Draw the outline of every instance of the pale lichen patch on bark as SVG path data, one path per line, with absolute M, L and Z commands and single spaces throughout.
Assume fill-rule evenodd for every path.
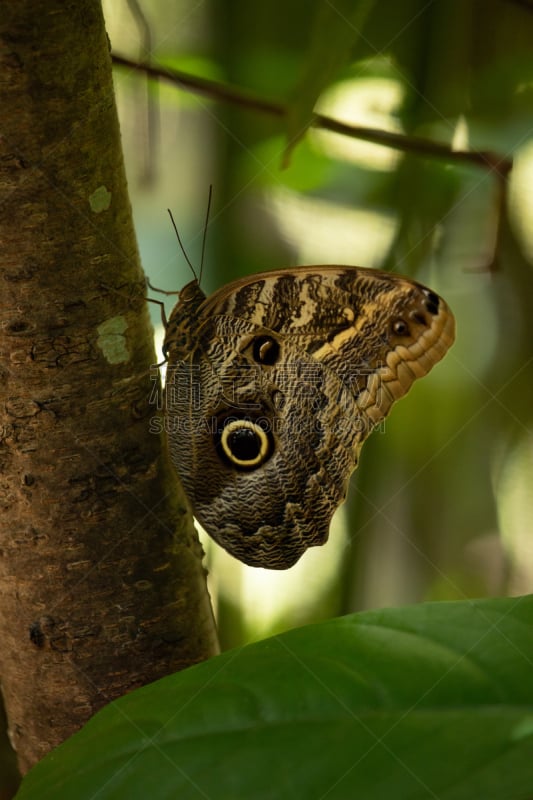
M 99 335 L 96 344 L 102 351 L 107 361 L 111 364 L 123 363 L 128 361 L 130 357 L 126 339 L 124 335 L 128 325 L 124 317 L 120 315 L 111 318 L 99 325 L 97 329 Z
M 112 195 L 104 185 L 100 185 L 89 197 L 89 202 L 91 209 L 94 213 L 100 213 L 106 210 L 110 207 Z

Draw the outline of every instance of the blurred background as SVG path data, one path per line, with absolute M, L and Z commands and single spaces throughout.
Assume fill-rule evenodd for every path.
M 425 282 L 446 298 L 457 318 L 457 343 L 430 376 L 418 382 L 364 447 L 347 503 L 336 513 L 327 545 L 309 550 L 295 567 L 282 573 L 244 567 L 204 536 L 210 590 L 225 648 L 293 626 L 365 608 L 477 596 L 526 593 L 533 587 L 533 272 L 533 5 L 523 0 L 358 0 L 290 0 L 205 0 L 193 3 L 179 0 L 105 0 L 104 9 L 113 52 L 233 85 L 290 107 L 289 132 L 298 133 L 306 107 L 320 93 L 315 109 L 341 121 L 405 135 L 408 152 L 317 129 L 309 129 L 291 151 L 288 166 L 282 168 L 287 142 L 287 121 L 277 116 L 184 91 L 166 82 L 149 82 L 132 68 L 116 67 L 114 73 L 132 206 L 144 270 L 154 285 L 175 292 L 192 279 L 165 211 L 172 210 L 191 261 L 199 266 L 209 184 L 214 186 L 202 285 L 206 293 L 242 275 L 300 264 L 338 263 L 392 270 Z M 457 150 L 490 151 L 498 159 L 515 160 L 507 183 L 485 161 L 478 165 L 420 150 L 416 136 L 446 144 Z M 158 308 L 153 306 L 153 319 L 159 352 L 163 333 Z M 177 298 L 166 298 L 168 314 Z

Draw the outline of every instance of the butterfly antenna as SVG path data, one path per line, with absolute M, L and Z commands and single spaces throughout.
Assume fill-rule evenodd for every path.
M 169 215 L 181 250 L 185 258 L 185 259 L 193 274 L 195 279 L 198 281 L 198 277 L 194 268 L 188 256 L 183 244 L 176 224 L 173 217 L 171 210 L 167 209 Z
M 201 282 L 202 274 L 203 274 L 204 258 L 207 232 L 209 220 L 212 197 L 212 192 L 213 188 L 211 183 L 209 189 L 208 199 L 205 222 L 202 243 L 201 255 L 200 272 L 199 283 Z

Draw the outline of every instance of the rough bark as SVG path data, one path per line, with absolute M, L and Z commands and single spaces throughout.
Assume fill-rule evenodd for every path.
M 23 771 L 78 728 L 101 706 L 122 693 L 214 654 L 217 644 L 199 545 L 158 436 L 149 433 L 151 380 L 150 366 L 155 360 L 125 180 L 113 92 L 109 52 L 99 0 L 80 0 L 76 3 L 7 0 L 0 16 L 0 637 L 0 673 L 11 738 Z M 103 288 L 110 285 L 120 289 L 121 295 Z
M 1 695 L 0 697 L 0 800 L 11 800 L 14 796 L 20 781 L 20 774 L 17 767 L 16 757 L 10 745 L 7 735 L 7 721 L 5 717 Z

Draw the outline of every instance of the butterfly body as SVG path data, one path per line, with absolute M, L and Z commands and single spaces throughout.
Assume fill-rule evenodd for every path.
M 171 456 L 197 519 L 218 543 L 248 565 L 280 569 L 292 566 L 308 547 L 326 542 L 332 514 L 344 498 L 364 440 L 387 415 L 393 403 L 406 393 L 415 379 L 424 376 L 454 342 L 454 318 L 443 300 L 423 286 L 400 276 L 355 267 L 317 266 L 265 273 L 231 283 L 206 299 L 195 280 L 184 288 L 169 321 L 165 341 L 168 360 L 166 391 L 166 420 Z

